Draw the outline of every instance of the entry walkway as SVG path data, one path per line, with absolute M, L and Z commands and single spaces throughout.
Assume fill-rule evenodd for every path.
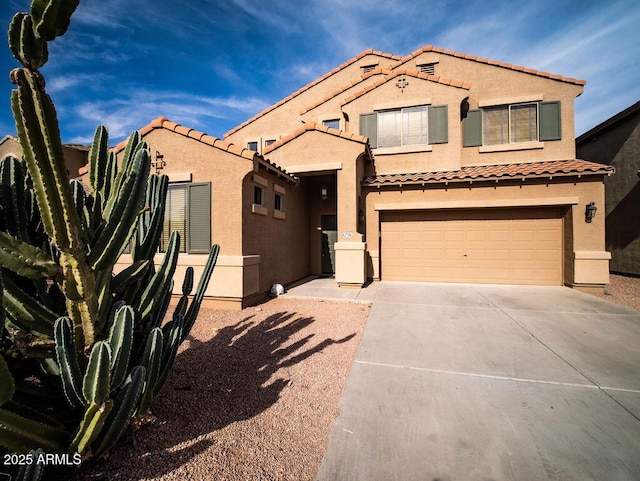
M 403 283 L 380 282 L 377 288 L 371 312 L 341 400 L 341 413 L 334 423 L 318 481 L 446 481 L 579 480 L 638 481 L 640 474 L 640 313 L 568 288 L 517 286 Z
M 379 282 L 371 282 L 360 288 L 345 287 L 341 288 L 333 277 L 314 277 L 312 276 L 304 279 L 287 287 L 287 292 L 281 297 L 290 298 L 304 298 L 348 301 L 369 304 L 373 302 L 379 286 Z

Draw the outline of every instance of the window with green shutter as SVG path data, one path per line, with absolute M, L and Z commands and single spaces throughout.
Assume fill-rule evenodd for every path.
M 198 183 L 196 184 L 188 184 L 170 185 L 167 194 L 164 222 L 159 250 L 165 252 L 171 232 L 178 231 L 180 235 L 180 253 L 207 253 L 211 245 L 211 183 Z
M 539 105 L 540 127 L 540 141 L 546 141 L 561 140 L 561 101 L 552 101 L 550 102 L 541 102 Z
M 428 136 L 429 144 L 440 144 L 448 142 L 448 105 L 436 105 L 434 106 L 429 106 L 428 111 L 429 115 L 428 126 L 429 124 Z
M 482 112 L 479 110 L 469 110 L 466 117 L 462 120 L 463 136 L 463 146 L 466 147 L 482 146 Z
M 369 138 L 369 143 L 371 148 L 377 148 L 377 113 L 368 113 L 366 114 L 360 114 L 360 134 L 364 136 Z

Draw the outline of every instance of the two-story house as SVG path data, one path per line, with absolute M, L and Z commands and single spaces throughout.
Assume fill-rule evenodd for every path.
M 221 268 L 215 271 L 209 297 L 245 305 L 265 295 L 273 282 L 288 283 L 310 274 L 334 276 L 340 286 L 361 286 L 369 280 L 389 280 L 564 285 L 587 289 L 608 284 L 610 254 L 604 250 L 604 206 L 604 178 L 614 171 L 612 167 L 576 159 L 574 137 L 574 99 L 583 92 L 583 81 L 428 46 L 404 57 L 368 50 L 353 58 L 226 133 L 223 141 L 160 118 L 141 130 L 164 173 L 168 173 L 179 198 L 175 215 L 170 207 L 167 222 L 183 225 L 188 235 L 189 225 L 208 232 L 205 241 L 221 243 Z M 190 203 L 190 184 L 208 185 L 207 195 Z M 197 218 L 189 211 L 200 201 L 211 207 Z M 193 263 L 198 257 L 185 249 L 185 264 Z

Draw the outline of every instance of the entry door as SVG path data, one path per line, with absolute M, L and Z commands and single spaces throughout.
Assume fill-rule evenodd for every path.
M 335 271 L 335 252 L 334 245 L 337 240 L 337 215 L 321 215 L 321 222 L 322 246 L 322 273 L 326 275 L 334 275 Z

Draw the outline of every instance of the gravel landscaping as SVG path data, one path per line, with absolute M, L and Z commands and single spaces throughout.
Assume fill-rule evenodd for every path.
M 610 274 L 610 284 L 604 290 L 604 292 L 595 294 L 596 296 L 617 304 L 632 308 L 640 312 L 640 278 L 636 277 Z
M 191 335 L 183 345 L 165 387 L 152 406 L 153 417 L 136 432 L 135 442 L 130 435 L 103 461 L 87 463 L 77 480 L 314 480 L 321 461 L 332 423 L 339 412 L 339 400 L 369 312 L 369 306 L 353 303 L 278 298 L 258 306 L 239 311 L 202 309 Z

